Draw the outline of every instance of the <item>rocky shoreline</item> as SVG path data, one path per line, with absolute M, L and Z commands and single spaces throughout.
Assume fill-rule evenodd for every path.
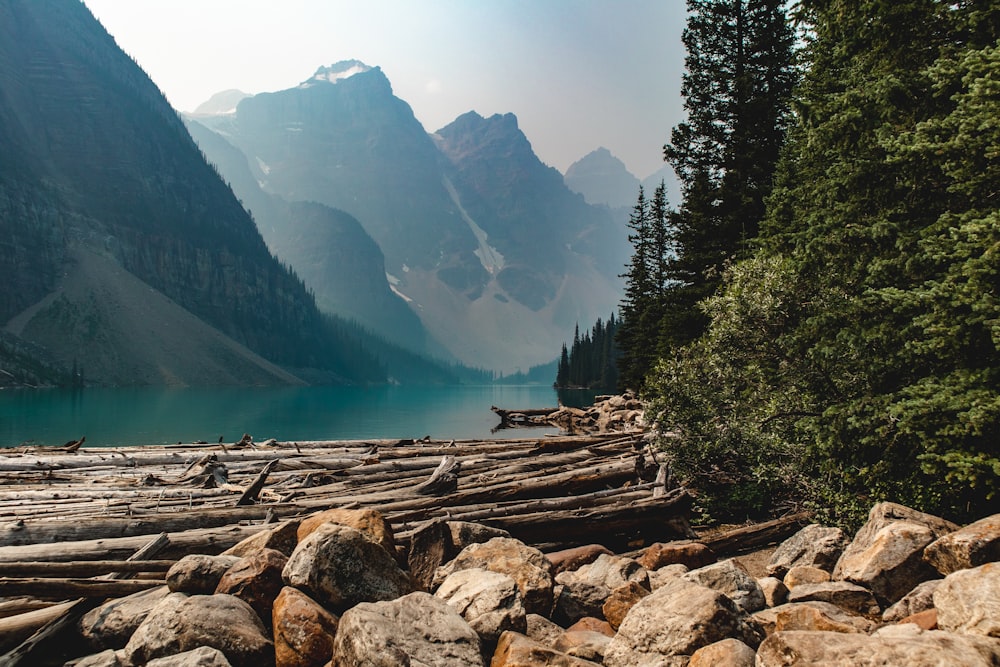
M 377 509 L 334 509 L 280 524 L 252 536 L 219 555 L 189 554 L 168 568 L 164 584 L 104 602 L 76 618 L 60 642 L 92 654 L 64 662 L 77 667 L 169 666 L 296 667 L 379 665 L 620 667 L 725 665 L 771 667 L 782 665 L 997 665 L 1000 656 L 1000 515 L 964 527 L 888 502 L 872 507 L 868 523 L 852 538 L 839 529 L 810 524 L 780 544 L 771 557 L 764 577 L 754 578 L 739 558 L 722 558 L 696 539 L 657 543 L 631 554 L 615 554 L 598 543 L 546 554 L 498 529 L 471 522 L 435 520 L 414 536 L 405 558 L 389 523 Z

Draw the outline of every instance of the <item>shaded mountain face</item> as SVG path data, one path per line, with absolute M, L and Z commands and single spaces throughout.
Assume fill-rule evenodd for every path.
M 603 147 L 590 153 L 571 165 L 565 173 L 564 180 L 568 188 L 582 195 L 589 204 L 606 205 L 612 208 L 631 207 L 636 202 L 640 180 L 625 168 L 625 164 Z
M 406 103 L 396 97 L 382 72 L 353 60 L 322 69 L 297 88 L 242 99 L 233 115 L 197 118 L 242 151 L 262 189 L 291 201 L 312 201 L 345 211 L 357 219 L 384 253 L 386 270 L 396 292 L 404 296 L 431 335 L 460 360 L 473 366 L 508 369 L 549 361 L 575 323 L 608 316 L 620 298 L 619 274 L 628 256 L 626 233 L 604 208 L 590 206 L 564 186 L 561 174 L 539 162 L 512 114 L 485 119 L 471 112 L 431 136 L 426 133 Z M 286 258 L 300 274 L 299 259 Z
M 8 0 L 0 5 L 0 236 L 6 240 L 0 247 L 0 320 L 8 331 L 43 347 L 55 364 L 83 366 L 88 380 L 107 383 L 154 384 L 269 383 L 297 380 L 276 365 L 320 369 L 329 377 L 350 380 L 379 379 L 379 371 L 364 372 L 347 351 L 351 342 L 337 339 L 300 281 L 271 256 L 256 228 L 231 191 L 205 161 L 179 118 L 147 76 L 128 58 L 78 0 Z

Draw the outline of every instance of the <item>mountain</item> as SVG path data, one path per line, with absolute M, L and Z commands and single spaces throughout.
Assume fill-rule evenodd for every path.
M 352 320 L 381 335 L 388 341 L 416 352 L 443 358 L 448 354 L 430 339 L 420 320 L 387 282 L 383 252 L 354 217 L 343 211 L 313 202 L 290 202 L 279 196 L 264 192 L 252 172 L 246 156 L 222 136 L 198 122 L 194 114 L 187 121 L 188 130 L 208 159 L 223 174 L 237 196 L 250 211 L 265 242 L 278 259 L 292 267 L 314 294 L 318 306 L 324 312 Z
M 583 195 L 586 201 L 591 204 L 603 204 L 613 208 L 631 207 L 635 204 L 640 183 L 639 179 L 628 171 L 624 163 L 612 154 L 608 149 L 602 147 L 593 151 L 571 165 L 565 173 L 564 180 L 568 188 Z
M 0 364 L 18 354 L 18 368 L 33 366 L 22 357 L 35 354 L 38 368 L 81 369 L 87 381 L 110 384 L 264 384 L 301 382 L 304 376 L 342 382 L 381 381 L 386 371 L 345 326 L 321 314 L 301 281 L 272 257 L 255 225 L 232 192 L 207 163 L 165 97 L 78 0 L 8 0 L 0 4 L 0 239 L 0 276 L 0 322 L 5 323 Z
M 559 172 L 539 162 L 512 114 L 485 119 L 471 112 L 430 136 L 405 102 L 396 97 L 382 70 L 353 60 L 322 68 L 296 88 L 242 99 L 233 114 L 196 118 L 243 152 L 261 189 L 290 201 L 310 201 L 344 211 L 356 218 L 384 253 L 385 267 L 395 292 L 404 296 L 432 337 L 465 364 L 505 370 L 547 362 L 578 321 L 590 321 L 616 307 L 621 292 L 618 276 L 628 256 L 625 231 L 605 208 L 591 206 L 566 187 Z M 298 259 L 286 260 L 301 273 Z
M 252 96 L 237 89 L 230 89 L 215 94 L 208 100 L 197 107 L 191 115 L 196 117 L 203 116 L 224 115 L 233 113 L 239 102 L 246 98 Z

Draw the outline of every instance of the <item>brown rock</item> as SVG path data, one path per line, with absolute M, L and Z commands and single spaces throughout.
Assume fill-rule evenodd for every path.
M 523 635 L 513 632 L 505 632 L 500 638 L 489 667 L 598 667 L 598 663 L 570 656 L 555 649 L 541 644 Z
M 938 623 L 941 630 L 991 637 L 1000 637 L 1000 563 L 988 563 L 976 568 L 961 570 L 948 575 L 933 593 L 934 605 L 938 613 Z
M 585 630 L 577 630 L 573 631 L 567 630 L 558 640 L 553 648 L 570 656 L 595 662 L 599 664 L 603 662 L 604 653 L 611 638 L 604 633 Z
M 730 598 L 719 592 L 683 579 L 675 579 L 641 600 L 629 612 L 605 652 L 605 667 L 633 667 L 637 665 L 683 665 L 696 650 L 720 640 L 732 637 L 737 638 L 752 646 L 758 644 L 762 635 L 754 623 L 747 618 Z
M 275 600 L 273 611 L 273 627 L 276 667 L 321 667 L 329 662 L 332 656 L 333 644 L 338 624 L 338 618 L 300 591 L 291 587 L 284 587 Z
M 827 602 L 854 613 L 869 616 L 879 613 L 879 607 L 872 593 L 863 587 L 845 581 L 834 581 L 815 584 L 803 584 L 790 591 L 788 597 L 788 603 L 798 602 L 815 601 Z
M 214 556 L 199 554 L 186 555 L 169 568 L 165 576 L 167 584 L 172 592 L 179 592 L 193 595 L 212 594 L 226 571 L 241 559 L 234 556 Z
M 768 637 L 757 650 L 756 667 L 803 667 L 811 665 L 878 666 L 934 667 L 957 665 L 964 667 L 986 667 L 1000 664 L 1000 643 L 986 638 L 963 636 L 937 631 L 924 631 L 912 624 L 886 626 L 872 635 L 798 631 L 778 632 Z
M 611 551 L 599 544 L 592 544 L 544 554 L 552 564 L 554 576 L 564 571 L 574 570 L 593 562 L 601 555 L 614 555 Z
M 980 520 L 956 531 L 938 538 L 926 548 L 923 555 L 924 559 L 943 575 L 947 575 L 958 570 L 974 568 L 989 562 L 1000 561 L 1000 513 Z
M 605 620 L 593 617 L 583 617 L 575 623 L 567 628 L 566 631 L 597 632 L 604 634 L 609 637 L 613 637 L 615 633 L 615 629 Z
M 766 570 L 769 576 L 783 579 L 788 570 L 796 566 L 809 566 L 832 572 L 838 560 L 850 541 L 840 528 L 827 527 L 817 524 L 812 524 L 805 527 L 783 542 L 772 554 Z
M 289 558 L 277 550 L 264 548 L 250 556 L 243 558 L 226 571 L 216 588 L 216 593 L 233 595 L 247 602 L 258 614 L 265 625 L 270 625 L 274 600 L 283 587 L 282 572 Z
M 832 578 L 853 582 L 869 588 L 883 606 L 888 606 L 899 600 L 919 583 L 937 577 L 937 573 L 922 558 L 923 549 L 936 539 L 957 529 L 954 523 L 892 503 L 880 503 L 871 509 L 868 521 L 855 536 L 838 561 Z
M 827 602 L 811 601 L 798 603 L 790 603 L 756 613 L 753 617 L 768 635 L 778 631 L 825 631 L 845 633 L 870 633 L 877 627 L 876 623 L 863 616 L 848 611 Z
M 434 582 L 440 582 L 453 572 L 466 569 L 483 569 L 509 576 L 518 586 L 526 612 L 547 615 L 552 608 L 553 594 L 553 582 L 551 572 L 551 564 L 539 550 L 513 538 L 495 537 L 484 543 L 475 543 L 466 547 L 450 562 L 437 571 Z
M 413 585 L 408 575 L 401 570 L 393 557 L 381 546 L 356 529 L 327 521 L 320 525 L 299 543 L 282 572 L 285 584 L 302 590 L 331 611 L 341 612 L 363 601 L 393 600 L 413 590 Z
M 602 609 L 604 617 L 613 629 L 617 631 L 618 628 L 630 609 L 640 600 L 650 594 L 649 590 L 635 582 L 630 582 L 613 590 L 604 603 Z
M 130 639 L 123 651 L 126 659 L 132 665 L 143 665 L 156 658 L 172 655 L 204 646 L 219 649 L 234 667 L 266 667 L 274 664 L 274 648 L 267 631 L 254 611 L 248 604 L 230 595 L 198 595 L 190 596 L 180 593 L 172 593 L 161 601 L 149 614 Z
M 229 556 L 246 557 L 266 548 L 278 551 L 286 556 L 290 556 L 297 543 L 297 532 L 300 524 L 300 520 L 287 520 L 270 529 L 261 531 L 246 538 L 221 554 Z
M 666 543 L 656 543 L 647 547 L 637 559 L 640 565 L 649 570 L 656 570 L 668 565 L 677 564 L 682 564 L 691 569 L 703 567 L 716 561 L 716 556 L 710 548 L 699 542 L 685 540 Z
M 786 587 L 790 590 L 801 584 L 811 584 L 827 582 L 831 580 L 831 576 L 829 572 L 812 566 L 794 566 L 785 573 L 783 581 Z
M 728 638 L 699 649 L 692 654 L 688 667 L 717 667 L 723 665 L 727 667 L 754 667 L 756 655 L 756 651 L 738 639 Z
M 458 521 L 448 521 L 447 524 L 451 533 L 453 546 L 455 547 L 456 553 L 472 544 L 484 543 L 496 537 L 510 538 L 511 536 L 508 531 L 498 528 L 472 522 Z
M 433 590 L 434 575 L 437 569 L 452 559 L 458 552 L 453 543 L 451 531 L 446 521 L 438 519 L 426 524 L 413 533 L 408 554 L 408 565 L 411 576 L 418 587 L 428 592 Z
M 786 602 L 789 590 L 782 581 L 774 577 L 766 577 L 756 580 L 764 596 L 766 607 L 776 607 Z
M 544 616 L 530 613 L 526 615 L 526 621 L 527 629 L 525 634 L 530 638 L 540 643 L 547 645 L 555 645 L 559 638 L 565 631 L 562 627 L 556 624 Z M 609 632 L 613 633 L 608 625 Z
M 680 577 L 690 571 L 688 567 L 679 563 L 667 565 L 656 570 L 649 571 L 648 573 L 651 591 L 655 591 L 671 579 Z
M 896 603 L 883 612 L 882 618 L 883 622 L 896 622 L 914 614 L 933 608 L 933 596 L 934 592 L 943 580 L 936 579 L 921 583 Z
M 395 558 L 397 552 L 393 532 L 390 524 L 379 511 L 370 509 L 331 509 L 316 513 L 302 520 L 297 532 L 297 538 L 299 543 L 319 526 L 329 522 L 353 528 L 363 533 L 372 541 L 381 546 L 391 555 Z
M 923 630 L 934 630 L 938 628 L 937 610 L 932 608 L 909 616 L 898 622 L 901 623 L 911 623 L 916 625 Z

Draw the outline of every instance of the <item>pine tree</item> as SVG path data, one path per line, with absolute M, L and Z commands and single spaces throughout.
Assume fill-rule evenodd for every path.
M 622 353 L 619 369 L 620 384 L 625 388 L 639 389 L 655 358 L 655 334 L 650 325 L 650 315 L 657 297 L 654 282 L 653 246 L 650 222 L 650 206 L 645 197 L 644 188 L 640 186 L 636 202 L 628 222 L 631 232 L 628 237 L 633 247 L 633 253 L 625 275 L 625 292 L 621 307 L 621 324 L 616 338 Z
M 682 87 L 688 119 L 674 128 L 663 153 L 682 183 L 683 205 L 673 218 L 673 256 L 665 273 L 670 283 L 664 305 L 670 312 L 661 324 L 660 345 L 671 349 L 698 337 L 707 322 L 697 309 L 698 302 L 718 289 L 725 263 L 744 251 L 757 232 L 771 186 L 773 173 L 790 119 L 789 103 L 796 76 L 793 61 L 794 35 L 784 11 L 783 0 L 688 0 L 689 20 L 682 39 L 687 49 Z

